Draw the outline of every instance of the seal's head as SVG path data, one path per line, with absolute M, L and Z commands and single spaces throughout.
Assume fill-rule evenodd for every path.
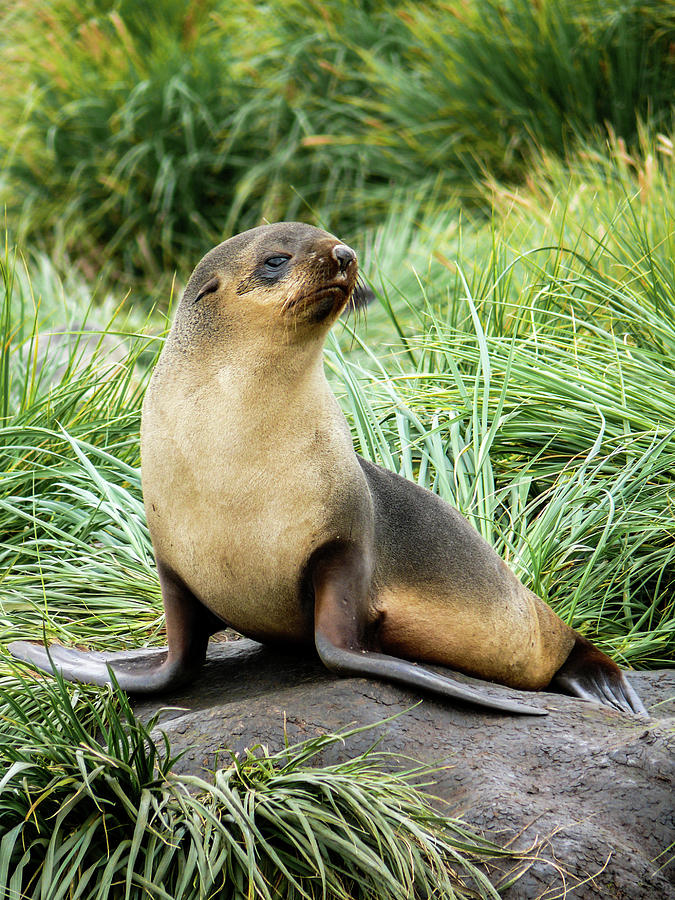
M 357 261 L 355 252 L 332 235 L 315 227 L 300 223 L 289 222 L 257 227 L 237 235 L 214 248 L 201 260 L 191 275 L 181 302 L 178 318 L 191 332 L 200 323 L 227 330 L 233 337 L 243 329 L 246 333 L 280 331 L 291 341 L 326 331 L 357 293 Z

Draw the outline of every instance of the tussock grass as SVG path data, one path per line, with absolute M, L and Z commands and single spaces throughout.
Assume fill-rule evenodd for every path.
M 391 135 L 399 134 L 398 152 L 405 159 L 413 157 L 419 168 L 448 171 L 451 178 L 465 178 L 466 170 L 478 174 L 489 172 L 518 181 L 529 164 L 534 147 L 563 157 L 577 139 L 600 135 L 607 123 L 630 145 L 636 143 L 639 118 L 650 118 L 656 127 L 667 127 L 672 110 L 672 92 L 675 70 L 669 49 L 675 27 L 672 8 L 659 2 L 610 4 L 604 0 L 546 0 L 537 4 L 521 0 L 477 0 L 451 7 L 444 3 L 409 6 L 404 13 L 407 19 L 405 65 L 381 59 L 377 53 L 365 55 L 378 85 L 378 99 Z
M 671 188 L 675 174 L 673 136 L 643 132 L 639 150 L 629 154 L 623 141 L 612 139 L 604 150 L 590 145 L 566 163 L 545 153 L 533 166 L 525 185 L 516 188 L 492 178 L 482 188 L 492 211 L 490 221 L 432 192 L 417 197 L 403 192 L 394 196 L 388 217 L 364 235 L 360 264 L 382 297 L 382 309 L 371 309 L 364 329 L 369 343 L 388 338 L 393 326 L 402 336 L 427 330 L 427 308 L 457 330 L 473 330 L 468 306 L 456 299 L 464 292 L 463 278 L 490 322 L 490 328 L 508 337 L 518 328 L 525 334 L 532 328 L 555 328 L 555 314 L 545 312 L 555 301 L 563 310 L 570 301 L 578 312 L 586 296 L 585 318 L 612 321 L 617 330 L 667 353 L 672 344 L 672 259 L 675 254 L 675 202 Z M 527 297 L 536 299 L 535 313 L 523 312 Z
M 156 8 L 95 0 L 83 6 L 57 0 L 45 6 L 28 1 L 16 5 L 11 22 L 15 40 L 4 48 L 6 63 L 13 67 L 15 92 L 5 98 L 4 113 L 20 126 L 20 142 L 12 135 L 8 149 L 8 200 L 20 203 L 21 220 L 31 231 L 48 232 L 52 246 L 73 251 L 89 269 L 100 270 L 100 247 L 106 247 L 105 263 L 114 265 L 115 276 L 140 274 L 156 280 L 178 251 L 199 257 L 207 245 L 216 243 L 223 216 L 213 216 L 214 205 L 232 201 L 233 186 L 255 156 L 271 145 L 262 122 L 250 124 L 256 109 L 256 82 L 242 74 L 249 54 L 239 55 L 238 49 L 251 43 L 245 12 L 248 4 L 164 2 Z
M 671 264 L 675 232 L 675 209 L 666 188 L 673 173 L 670 146 L 664 135 L 665 154 L 629 158 L 620 146 L 605 158 L 588 153 L 562 186 L 563 170 L 543 166 L 532 190 L 515 194 L 502 188 L 491 229 L 470 222 L 465 228 L 442 210 L 414 226 L 414 217 L 387 221 L 371 239 L 368 262 L 379 276 L 382 305 L 365 325 L 333 345 L 331 359 L 335 383 L 351 416 L 359 452 L 438 492 L 459 508 L 523 579 L 567 620 L 621 662 L 647 666 L 670 664 L 674 653 L 675 534 L 672 513 L 675 466 L 675 395 L 671 362 L 675 348 L 675 281 Z M 632 177 L 650 171 L 639 187 Z
M 170 748 L 153 737 L 154 720 L 145 726 L 136 719 L 123 692 L 118 689 L 93 693 L 60 680 L 45 682 L 20 669 L 2 682 L 0 754 L 6 767 L 0 783 L 0 893 L 9 897 L 75 896 L 85 898 L 150 897 L 184 900 L 220 895 L 235 898 L 337 898 L 477 897 L 498 898 L 479 863 L 515 856 L 470 833 L 459 821 L 440 815 L 413 785 L 431 774 L 421 768 L 386 775 L 381 771 L 392 759 L 375 751 L 341 764 L 312 768 L 312 758 L 343 735 L 320 737 L 273 754 L 260 745 L 216 771 L 212 780 L 173 773 Z
M 361 453 L 432 489 L 458 507 L 528 585 L 550 603 L 563 618 L 625 664 L 657 665 L 672 662 L 675 645 L 672 598 L 675 579 L 675 533 L 672 516 L 675 439 L 672 380 L 667 379 L 668 363 L 650 359 L 635 361 L 635 351 L 609 335 L 606 342 L 586 342 L 578 357 L 569 357 L 569 337 L 561 326 L 559 339 L 544 335 L 538 339 L 504 338 L 486 334 L 476 313 L 474 338 L 454 331 L 436 319 L 424 338 L 407 342 L 420 364 L 412 371 L 408 353 L 390 360 L 387 373 L 375 365 L 355 364 L 334 350 L 334 375 L 350 406 Z M 584 323 L 570 317 L 562 325 L 581 328 Z
M 110 279 L 152 282 L 195 259 L 218 240 L 263 220 L 299 218 L 319 222 L 353 242 L 364 225 L 374 226 L 389 210 L 394 188 L 419 194 L 455 192 L 484 210 L 475 178 L 495 177 L 522 182 L 534 155 L 544 151 L 562 158 L 580 141 L 602 143 L 608 128 L 631 149 L 638 145 L 639 121 L 666 132 L 671 129 L 675 74 L 672 51 L 675 23 L 669 4 L 632 0 L 619 6 L 604 0 L 544 0 L 474 0 L 467 4 L 427 3 L 277 2 L 263 6 L 236 0 L 170 1 L 148 10 L 127 1 L 92 0 L 75 6 L 71 0 L 16 0 L 3 15 L 2 62 L 13 74 L 0 107 L 0 149 L 4 158 L 2 202 L 8 205 L 13 225 L 60 253 L 67 252 L 88 272 L 105 266 Z
M 71 328 L 48 332 L 49 321 L 55 327 L 58 303 L 48 299 L 45 316 L 23 268 L 8 249 L 0 268 L 2 344 L 0 446 L 0 567 L 4 574 L 0 591 L 0 631 L 5 641 L 31 634 L 38 640 L 42 631 L 65 642 L 91 637 L 125 644 L 140 633 L 155 632 L 161 623 L 161 605 L 141 496 L 138 437 L 141 399 L 147 375 L 161 341 L 127 329 L 120 309 L 100 328 L 86 329 L 91 307 L 83 305 Z M 136 602 L 139 618 L 128 614 Z

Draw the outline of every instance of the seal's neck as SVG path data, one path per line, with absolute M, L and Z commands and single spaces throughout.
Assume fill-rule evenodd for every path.
M 182 329 L 172 329 L 157 367 L 156 380 L 170 381 L 176 386 L 183 385 L 182 394 L 216 390 L 219 395 L 255 408 L 263 407 L 274 402 L 289 402 L 295 394 L 329 391 L 323 370 L 323 341 L 319 339 L 289 342 L 283 333 L 247 335 L 245 340 L 237 340 L 236 336 L 210 334 L 207 342 L 204 332 L 187 332 Z

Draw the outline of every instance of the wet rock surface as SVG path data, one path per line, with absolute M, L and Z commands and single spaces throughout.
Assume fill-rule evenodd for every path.
M 370 747 L 381 736 L 381 750 L 427 763 L 444 765 L 427 791 L 442 799 L 449 815 L 459 815 L 497 842 L 525 849 L 537 839 L 544 842 L 528 873 L 503 895 L 514 900 L 543 897 L 610 898 L 625 900 L 668 900 L 675 897 L 675 803 L 675 670 L 631 674 L 630 678 L 652 715 L 649 721 L 553 693 L 524 694 L 525 701 L 550 710 L 547 717 L 507 715 L 466 705 L 444 703 L 386 683 L 356 678 L 339 678 L 326 671 L 317 659 L 267 648 L 250 640 L 212 643 L 207 663 L 198 682 L 173 695 L 134 704 L 144 720 L 164 706 L 159 723 L 170 739 L 173 752 L 189 748 L 176 766 L 177 771 L 201 774 L 230 759 L 223 747 L 236 751 L 262 743 L 272 751 L 316 735 L 373 723 L 408 710 L 397 718 L 330 747 L 316 762 L 326 764 L 348 758 Z M 494 685 L 488 690 L 513 694 Z

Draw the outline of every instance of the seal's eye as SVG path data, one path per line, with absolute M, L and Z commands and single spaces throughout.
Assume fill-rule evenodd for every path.
M 265 261 L 265 265 L 271 269 L 278 269 L 291 257 L 288 255 L 283 255 L 279 254 L 267 258 Z

